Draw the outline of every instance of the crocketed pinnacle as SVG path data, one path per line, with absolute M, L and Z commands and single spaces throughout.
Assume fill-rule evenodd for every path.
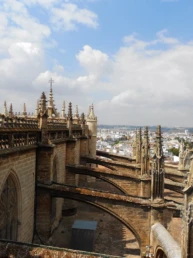
M 23 115 L 26 116 L 27 116 L 27 112 L 26 105 L 24 102 L 23 111 Z
M 85 124 L 85 114 L 83 112 L 81 115 L 81 119 L 79 120 L 81 120 L 81 124 Z
M 90 107 L 89 105 L 89 112 L 87 117 L 88 119 L 97 120 L 97 118 L 94 113 L 94 107 L 93 103 Z
M 11 116 L 12 118 L 13 114 L 13 107 L 11 102 L 9 112 L 9 116 Z
M 72 103 L 70 101 L 68 108 L 68 119 L 72 119 Z
M 46 96 L 44 92 L 43 91 L 41 96 L 40 103 L 40 109 L 42 113 L 43 111 L 43 114 L 46 110 Z
M 61 117 L 64 118 L 66 117 L 65 110 L 65 101 L 63 101 L 62 110 Z
M 4 105 L 4 115 L 7 116 L 8 115 L 7 104 L 5 100 Z
M 148 133 L 148 129 L 147 125 L 144 129 L 143 145 L 144 145 L 144 146 L 149 144 L 148 142 L 149 140 Z
M 79 119 L 78 105 L 76 105 L 75 114 L 74 112 L 74 117 L 75 119 Z
M 163 156 L 162 149 L 162 138 L 161 131 L 161 127 L 162 126 L 158 125 L 156 135 L 156 155 L 159 159 L 160 158 Z
M 52 77 L 49 81 L 50 85 L 50 89 L 49 98 L 49 106 L 53 108 L 54 107 L 54 103 L 53 96 L 52 84 L 54 81 L 53 82 Z

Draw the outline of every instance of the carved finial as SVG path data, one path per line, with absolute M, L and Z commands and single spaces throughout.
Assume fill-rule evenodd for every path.
M 137 135 L 136 148 L 136 163 L 140 163 L 141 161 L 141 153 L 142 139 L 141 132 L 141 128 L 139 128 L 138 131 Z
M 46 110 L 46 97 L 44 92 L 43 91 L 41 96 L 40 103 L 40 110 L 43 114 Z
M 162 199 L 163 201 L 164 195 L 163 196 L 164 191 L 164 158 L 162 150 L 162 142 L 161 127 L 160 124 L 157 128 L 156 137 L 156 146 L 155 153 L 153 157 L 152 166 L 152 199 Z
M 66 118 L 65 109 L 65 102 L 64 100 L 62 107 L 61 117 L 64 118 Z
M 13 107 L 11 102 L 10 106 L 9 115 L 11 117 L 13 117 L 14 113 L 13 115 Z
M 184 142 L 182 138 L 180 142 L 179 157 L 179 162 L 178 169 L 184 169 L 185 168 L 184 165 L 185 155 Z
M 4 115 L 7 116 L 8 116 L 7 104 L 5 100 L 4 105 Z
M 50 85 L 50 89 L 49 100 L 49 106 L 52 107 L 54 106 L 53 94 L 52 85 L 54 82 L 55 81 L 51 78 L 49 81 Z
M 23 115 L 26 116 L 27 116 L 26 104 L 24 102 L 23 111 Z
M 147 174 L 148 176 L 150 171 L 149 166 L 149 140 L 148 133 L 148 129 L 147 125 L 144 129 L 144 134 L 142 143 L 141 156 L 141 175 Z
M 89 119 L 96 120 L 97 120 L 97 118 L 94 113 L 94 106 L 93 103 L 90 107 L 89 105 L 89 113 L 87 118 Z
M 161 131 L 161 127 L 162 126 L 158 125 L 156 135 L 156 154 L 158 158 L 159 156 L 159 158 L 163 155 L 162 150 L 162 138 Z
M 78 105 L 76 105 L 75 113 L 76 117 L 80 118 L 79 117 Z
M 85 124 L 85 114 L 83 112 L 81 115 L 81 124 Z
M 144 134 L 143 143 L 144 145 L 148 145 L 149 144 L 148 141 L 148 137 L 149 139 L 148 134 L 148 127 L 147 125 L 144 129 Z
M 72 103 L 70 101 L 68 108 L 68 119 L 71 119 L 72 121 Z
M 79 114 L 78 109 L 78 105 L 76 105 L 74 116 L 74 119 L 79 120 Z

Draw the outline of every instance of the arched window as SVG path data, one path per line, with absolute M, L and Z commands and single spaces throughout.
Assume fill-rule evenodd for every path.
M 0 196 L 0 238 L 3 239 L 13 240 L 17 241 L 18 223 L 18 199 L 16 187 L 14 182 L 11 176 L 9 176 L 6 181 L 2 192 Z

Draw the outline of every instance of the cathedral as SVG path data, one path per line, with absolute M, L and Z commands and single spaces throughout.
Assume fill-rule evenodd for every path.
M 61 112 L 58 112 L 55 105 L 51 78 L 49 97 L 43 92 L 38 100 L 34 114 L 28 113 L 25 104 L 22 112 L 14 113 L 12 103 L 8 109 L 6 101 L 4 105 L 4 111 L 0 115 L 0 257 L 120 257 L 193 258 L 193 228 L 192 224 L 193 212 L 193 165 L 192 160 L 193 150 L 182 145 L 180 151 L 180 161 L 178 166 L 165 163 L 162 148 L 162 137 L 161 126 L 157 126 L 153 155 L 150 155 L 149 136 L 148 127 L 136 131 L 132 147 L 133 153 L 133 158 L 107 153 L 96 149 L 97 131 L 97 117 L 95 116 L 93 104 L 89 106 L 88 113 L 79 114 L 78 106 L 73 107 L 70 102 L 67 109 L 64 101 Z

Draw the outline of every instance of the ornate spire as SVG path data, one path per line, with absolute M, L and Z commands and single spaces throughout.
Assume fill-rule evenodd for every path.
M 140 163 L 141 161 L 141 151 L 142 139 L 141 132 L 141 128 L 139 128 L 138 131 L 137 135 L 136 148 L 136 163 Z
M 161 159 L 162 155 L 163 157 L 162 144 L 162 138 L 161 131 L 161 127 L 162 126 L 158 125 L 156 135 L 156 154 L 157 158 Z
M 85 119 L 85 114 L 83 112 L 81 115 L 81 120 L 80 118 L 81 124 L 85 124 L 86 120 Z
M 184 165 L 185 155 L 184 146 L 184 142 L 182 139 L 180 143 L 179 156 L 179 162 L 178 169 L 184 169 Z
M 76 105 L 75 114 L 74 112 L 74 117 L 75 119 L 79 119 L 78 105 Z
M 72 120 L 72 103 L 70 101 L 68 108 L 68 119 L 71 120 Z
M 84 137 L 85 133 L 85 123 L 86 125 L 85 115 L 86 114 L 82 113 L 80 119 L 81 126 L 82 130 L 82 134 Z
M 4 105 L 4 115 L 7 116 L 8 116 L 8 113 L 7 104 L 5 100 Z
M 48 102 L 48 115 L 50 118 L 55 117 L 59 117 L 59 112 L 58 114 L 56 107 L 55 109 L 53 94 L 52 85 L 54 82 L 55 81 L 51 78 L 49 81 L 50 85 L 49 101 Z
M 142 175 L 144 174 L 148 174 L 149 176 L 149 142 L 148 131 L 148 127 L 146 126 L 144 130 L 144 135 L 142 143 L 141 160 L 141 173 Z
M 13 117 L 14 113 L 13 112 L 13 107 L 11 102 L 10 106 L 9 115 L 11 117 Z
M 89 105 L 89 113 L 87 117 L 89 119 L 93 120 L 97 120 L 97 118 L 94 113 L 94 106 L 93 103 L 90 107 Z
M 46 111 L 46 104 L 47 100 L 46 102 L 46 97 L 44 92 L 43 91 L 41 96 L 40 103 L 40 111 L 41 113 L 45 113 Z
M 51 78 L 49 81 L 50 85 L 50 89 L 49 98 L 49 106 L 52 107 L 54 106 L 53 94 L 52 85 L 54 82 L 55 81 Z
M 62 109 L 61 116 L 62 118 L 66 118 L 65 109 L 65 101 L 63 101 Z
M 69 138 L 73 138 L 72 131 L 72 124 L 73 120 L 72 109 L 72 104 L 70 101 L 68 108 L 67 124 L 67 126 L 69 130 Z
M 24 102 L 23 111 L 23 116 L 27 116 L 26 104 Z
M 41 130 L 41 143 L 46 144 L 48 144 L 48 124 L 47 126 L 48 120 L 48 115 L 46 103 L 47 101 L 46 102 L 46 97 L 44 92 L 42 92 L 42 93 L 39 104 L 39 108 L 38 121 L 38 125 Z
M 152 199 L 162 199 L 164 198 L 163 193 L 164 195 L 164 158 L 162 148 L 162 142 L 161 127 L 162 126 L 158 125 L 156 135 L 156 142 L 155 153 L 153 157 L 152 168 Z

